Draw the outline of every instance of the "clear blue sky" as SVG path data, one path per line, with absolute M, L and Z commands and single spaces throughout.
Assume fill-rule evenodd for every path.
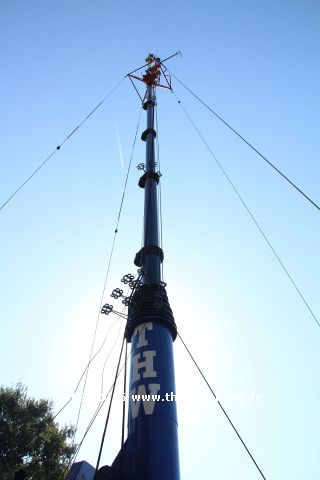
M 148 6 L 146 2 L 63 1 L 2 1 L 0 7 L 1 81 L 1 204 L 128 71 L 142 64 L 149 50 L 164 58 L 180 48 L 184 57 L 173 59 L 168 67 L 231 123 L 315 200 L 319 203 L 319 35 L 320 9 L 318 1 L 234 1 L 162 2 Z M 225 401 L 225 406 L 268 479 L 313 480 L 319 478 L 319 393 L 320 329 L 293 288 L 248 215 L 201 142 L 170 92 L 160 91 L 158 101 L 163 204 L 164 270 L 168 292 L 179 330 L 218 394 L 223 395 L 255 392 L 263 396 L 260 402 Z M 139 100 L 127 80 L 0 214 L 1 236 L 1 384 L 12 385 L 21 379 L 33 396 L 53 398 L 56 410 L 69 398 L 87 361 L 130 152 L 139 112 Z M 320 318 L 319 275 L 320 214 L 173 81 L 175 92 L 228 172 L 316 314 Z M 254 479 L 260 476 L 177 341 L 175 351 L 182 478 Z M 137 185 L 140 172 L 132 168 L 105 300 L 124 274 L 134 271 L 133 258 L 141 243 L 143 196 Z M 116 338 L 118 323 L 91 369 L 80 422 L 79 440 L 99 401 L 103 364 Z M 121 391 L 118 392 L 102 460 L 111 463 L 120 445 Z M 104 408 L 77 457 L 95 464 L 106 412 Z M 104 390 L 110 387 L 120 345 L 119 341 L 105 368 Z M 75 422 L 80 391 L 59 418 L 60 423 Z M 113 319 L 101 316 L 96 349 L 100 345 Z M 144 160 L 144 145 L 138 140 L 133 166 Z M 118 153 L 117 124 L 124 156 L 124 170 Z

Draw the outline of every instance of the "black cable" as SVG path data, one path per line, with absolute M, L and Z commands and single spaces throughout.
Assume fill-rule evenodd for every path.
M 100 347 L 97 351 L 92 357 L 90 362 L 88 363 L 81 376 L 79 380 L 76 388 L 74 392 L 75 394 L 77 390 L 85 373 L 85 372 L 89 366 L 102 350 L 105 343 L 109 334 L 112 329 L 120 319 L 121 318 L 122 318 L 119 314 L 117 318 L 111 325 L 108 330 Z M 121 329 L 121 324 L 120 327 Z
M 125 420 L 125 402 L 127 390 L 126 391 L 127 383 L 127 347 L 128 343 L 126 340 L 125 349 L 125 355 L 124 372 L 124 376 L 123 395 L 123 403 L 122 422 L 122 427 L 121 444 L 121 448 L 122 448 L 124 444 L 124 440 Z
M 147 203 L 147 208 L 144 209 L 143 227 L 142 232 L 143 230 L 141 246 L 145 246 L 148 237 L 150 225 L 150 217 L 151 213 L 150 208 L 152 196 L 152 192 L 150 187 L 149 189 L 146 182 L 145 189 L 145 207 Z M 155 161 L 155 150 L 154 139 L 152 142 L 151 159 L 152 157 Z M 153 118 L 152 125 L 155 126 L 155 107 L 153 107 L 153 113 L 152 111 Z M 148 166 L 146 164 L 146 171 L 148 170 Z M 162 270 L 161 269 L 160 272 L 160 276 L 162 272 Z M 158 188 L 157 190 L 157 196 L 158 194 Z M 147 211 L 147 216 L 145 215 L 146 213 Z M 145 231 L 145 227 L 146 225 L 146 229 Z M 160 183 L 160 178 L 159 181 Z
M 158 202 L 160 226 L 160 246 L 162 250 L 164 250 L 163 243 L 163 231 L 162 210 L 162 203 L 161 182 L 161 177 L 159 178 L 158 193 Z M 158 115 L 158 107 L 156 104 L 155 108 L 156 116 L 155 114 L 156 120 L 156 130 L 157 134 L 156 138 L 157 150 L 157 160 L 159 168 L 160 174 L 161 172 L 160 154 L 159 137 Z M 161 276 L 163 282 L 164 280 L 164 273 L 163 262 L 161 262 Z
M 141 110 L 140 110 L 132 148 L 125 181 L 116 224 L 112 246 L 109 258 L 106 275 L 102 292 L 99 309 L 98 313 L 90 352 L 88 366 L 86 373 L 80 404 L 78 412 L 75 430 L 74 438 L 77 431 L 85 391 L 89 372 L 89 368 L 92 360 L 92 354 L 96 337 L 100 315 L 106 288 L 107 282 L 109 275 L 110 267 L 113 255 L 115 244 L 117 234 L 124 201 L 127 185 L 129 175 L 131 168 L 132 161 L 140 122 L 141 114 Z
M 83 371 L 70 398 L 56 414 L 53 419 L 54 421 L 62 411 L 66 408 L 68 404 L 72 401 L 73 397 L 77 391 L 86 372 L 89 366 L 102 350 L 105 343 L 110 332 L 115 325 L 120 319 L 120 314 L 117 319 L 112 323 L 107 332 L 101 345 L 94 355 L 92 357 L 90 361 L 86 366 Z M 112 351 L 114 347 L 114 345 L 111 350 Z
M 105 96 L 91 111 L 65 138 L 55 149 L 33 172 L 17 189 L 0 207 L 0 212 L 4 208 L 19 191 L 24 187 L 41 168 L 50 160 L 55 153 L 61 149 L 61 148 L 69 139 L 91 116 L 105 101 L 123 82 L 125 79 L 124 77 L 109 93 L 105 95 Z
M 131 348 L 128 354 L 127 353 L 127 347 L 126 345 L 125 356 L 125 360 L 118 373 L 117 378 L 118 378 L 124 367 L 125 369 L 125 377 L 126 375 L 127 361 L 132 351 L 133 346 L 131 346 Z M 113 383 L 108 391 L 104 400 L 102 401 L 103 392 L 101 392 L 101 394 L 99 402 L 97 409 L 101 410 L 100 409 L 104 403 L 113 387 Z M 117 335 L 115 342 L 112 347 L 111 352 L 113 350 L 118 339 L 121 328 L 123 322 L 121 322 L 120 328 Z M 140 334 L 141 335 L 145 328 L 146 324 L 144 324 Z M 92 424 L 95 419 L 97 415 L 94 415 L 94 417 L 92 422 Z M 101 403 L 101 407 L 99 408 L 100 403 Z M 82 444 L 83 439 L 80 443 Z M 107 359 L 110 356 L 108 355 Z M 68 404 L 71 401 L 69 400 Z
M 57 418 L 62 411 L 66 408 L 68 404 L 72 401 L 73 397 L 72 395 L 67 402 L 63 405 L 53 418 L 53 421 Z
M 179 99 L 173 91 L 174 95 L 182 109 L 195 129 L 222 172 L 248 213 L 268 245 L 279 263 L 289 279 L 295 289 L 303 302 L 314 319 L 320 328 L 320 323 L 318 319 L 312 310 L 304 296 L 286 267 L 278 254 L 274 248 L 266 235 L 260 226 L 258 222 L 249 208 L 241 195 L 222 165 L 212 151 L 210 147 L 193 121 Z
M 104 397 L 103 401 L 101 396 L 97 407 L 92 417 L 79 444 L 78 445 L 76 450 L 71 460 L 69 461 L 64 473 L 65 474 L 70 467 L 70 466 L 75 460 L 89 431 L 102 408 L 110 393 L 114 386 L 113 382 L 107 393 L 105 399 Z M 116 378 L 117 381 L 117 379 L 120 375 L 124 365 L 122 365 L 120 369 Z M 131 349 L 128 355 L 129 356 L 131 352 Z M 116 340 L 117 341 L 118 339 L 118 335 Z M 127 360 L 128 356 L 126 359 Z M 58 479 L 61 480 L 63 479 Z
M 279 174 L 294 188 L 307 200 L 318 210 L 320 211 L 320 206 L 315 202 L 305 193 L 278 168 L 269 160 L 256 148 L 238 132 L 228 123 L 209 106 L 188 87 L 181 81 L 171 72 L 168 71 L 175 79 L 177 81 L 192 95 L 203 105 L 214 115 L 226 126 L 234 133 L 245 143 L 256 153 Z
M 112 246 L 109 258 L 107 270 L 104 282 L 100 303 L 99 310 L 97 316 L 94 333 L 90 351 L 89 358 L 88 367 L 86 370 L 86 374 L 83 388 L 77 417 L 74 436 L 74 440 L 77 432 L 79 421 L 83 403 L 84 395 L 86 388 L 88 378 L 89 370 L 92 358 L 92 355 L 96 337 L 102 305 L 105 292 L 110 269 L 111 261 L 112 260 L 115 243 L 117 232 L 116 228 L 114 235 Z
M 89 366 L 101 351 L 111 330 L 120 319 L 121 317 L 122 319 L 118 332 L 118 333 L 114 342 L 108 354 L 104 363 L 103 368 L 102 377 L 103 375 L 106 363 L 115 347 L 118 340 L 122 325 L 123 321 L 123 318 L 119 315 L 115 322 L 110 326 L 105 337 L 101 346 L 92 358 L 85 368 L 81 376 L 73 393 L 73 394 L 66 404 L 61 408 L 55 416 L 54 419 L 64 410 L 71 401 L 73 398 L 73 396 L 76 392 L 85 373 Z M 103 386 L 101 390 L 101 395 L 99 403 L 99 405 L 102 400 L 103 392 Z M 102 386 L 103 384 L 103 379 L 102 381 Z
M 116 229 L 117 230 L 119 223 L 123 205 L 125 195 L 126 191 L 129 174 L 130 173 L 133 156 L 136 143 L 137 136 L 141 117 L 142 109 L 141 107 L 139 114 L 138 122 L 137 125 L 135 133 L 134 140 L 131 152 L 128 168 L 125 181 L 124 188 L 121 201 L 117 220 Z
M 103 383 L 104 379 L 104 373 L 106 364 L 112 353 L 115 347 L 117 342 L 120 335 L 121 330 L 123 323 L 124 318 L 122 317 L 121 323 L 119 327 L 115 341 L 108 354 L 103 365 L 103 367 L 101 377 L 101 399 L 103 395 L 104 385 Z M 124 306 L 123 311 L 125 308 Z
M 125 346 L 125 353 L 124 374 L 123 395 L 123 400 L 122 419 L 121 438 L 120 459 L 120 478 L 122 478 L 123 470 L 124 450 L 123 452 L 124 446 L 125 422 L 125 417 L 127 389 L 127 350 L 128 342 L 126 339 Z
M 106 419 L 102 437 L 96 466 L 96 473 L 97 473 L 99 466 L 103 447 L 105 438 L 106 431 L 108 424 L 110 416 L 112 403 L 116 384 L 118 377 L 120 364 L 123 350 L 124 344 L 126 340 L 125 335 L 124 335 L 121 349 L 118 362 L 114 381 L 110 400 Z
M 85 439 L 100 411 L 104 404 L 106 399 L 104 399 L 102 403 L 99 402 L 98 406 L 87 427 L 83 436 L 74 453 L 72 457 L 67 464 L 64 470 L 58 480 L 63 480 L 70 467 L 74 462 L 80 450 Z M 106 397 L 107 398 L 108 394 Z
M 106 396 L 102 401 L 102 396 L 100 396 L 100 399 L 97 407 L 90 421 L 80 442 L 77 447 L 76 451 L 73 456 L 68 465 L 65 471 L 65 473 L 70 466 L 75 460 L 80 450 L 86 436 L 91 428 L 93 424 L 104 404 L 114 386 L 114 382 L 110 387 L 106 395 Z M 117 379 L 121 373 L 121 372 L 123 368 L 123 364 L 120 369 L 116 378 Z M 118 338 L 118 335 L 117 338 L 115 342 L 117 342 Z M 115 343 L 112 348 L 113 351 L 113 349 L 115 345 Z M 132 351 L 130 351 L 129 356 L 131 352 Z
M 212 394 L 217 402 L 217 403 L 223 412 L 231 426 L 241 442 L 251 459 L 258 470 L 263 479 L 266 480 L 266 478 L 262 472 L 256 461 L 248 448 L 245 443 L 240 434 L 233 423 L 220 402 L 217 398 L 217 397 L 211 386 L 196 361 L 185 343 L 178 332 L 177 334 L 192 360 L 209 389 Z
M 75 453 L 70 461 L 69 461 L 67 466 L 62 477 L 59 478 L 59 480 L 63 480 L 62 479 L 72 463 L 74 462 L 80 450 L 85 438 L 93 424 L 98 415 L 108 396 L 114 386 L 114 382 L 109 389 L 104 400 L 101 403 L 101 398 L 98 405 L 98 406 L 95 411 L 79 444 Z M 120 368 L 117 375 L 116 380 L 117 380 L 121 373 L 124 367 L 125 369 L 126 367 L 126 363 L 128 359 L 131 354 L 133 348 L 132 344 L 130 350 L 127 355 L 123 364 Z M 141 336 L 145 329 L 146 325 L 146 323 L 145 323 L 140 333 L 139 332 L 139 336 Z
M 127 74 L 126 76 L 129 76 L 134 73 L 138 71 L 139 70 L 143 69 L 144 67 L 149 66 L 149 63 L 147 63 L 135 69 Z M 165 58 L 166 59 L 161 60 L 161 63 L 163 63 L 172 58 L 176 56 L 177 55 L 182 55 L 179 49 L 175 54 L 174 54 L 170 56 Z

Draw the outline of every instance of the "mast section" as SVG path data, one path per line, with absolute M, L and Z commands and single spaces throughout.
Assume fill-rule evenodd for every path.
M 146 92 L 143 102 L 143 108 L 147 113 L 147 127 L 140 137 L 146 143 L 146 161 L 144 172 L 139 181 L 139 186 L 144 189 L 144 225 L 143 246 L 136 255 L 134 263 L 141 269 L 141 283 L 133 294 L 129 303 L 126 333 L 128 342 L 131 342 L 131 361 L 130 370 L 128 426 L 128 455 L 130 475 L 125 479 L 132 480 L 180 480 L 177 423 L 176 398 L 173 353 L 173 343 L 177 334 L 176 326 L 169 303 L 164 283 L 161 278 L 161 267 L 164 257 L 159 241 L 159 226 L 157 192 L 160 176 L 155 159 L 155 143 L 156 133 L 154 126 L 157 87 L 171 88 L 159 58 L 150 53 L 146 60 L 148 67 L 141 80 L 146 84 Z M 149 400 L 133 400 L 133 395 L 149 395 Z M 159 79 L 162 72 L 168 85 L 161 85 Z
M 161 59 L 149 53 L 145 66 L 135 70 L 128 75 L 141 99 L 143 107 L 147 114 L 147 127 L 140 137 L 146 144 L 146 164 L 139 164 L 138 169 L 145 171 L 139 180 L 139 187 L 144 188 L 144 198 L 143 245 L 133 261 L 139 267 L 137 280 L 130 274 L 124 276 L 122 281 L 133 289 L 130 297 L 124 297 L 123 303 L 128 306 L 128 315 L 125 334 L 126 341 L 131 344 L 130 374 L 128 402 L 128 436 L 111 467 L 105 466 L 97 471 L 95 480 L 180 480 L 175 380 L 174 374 L 173 343 L 177 335 L 177 330 L 166 292 L 166 286 L 161 277 L 161 267 L 164 257 L 159 240 L 159 225 L 157 195 L 157 190 L 161 174 L 156 167 L 154 142 L 156 137 L 154 126 L 156 99 L 156 88 L 161 87 L 171 89 L 170 78 L 165 72 Z M 141 97 L 131 78 L 141 81 L 146 85 L 145 97 Z M 105 304 L 101 312 L 108 314 L 113 310 L 113 305 Z M 145 67 L 148 66 L 142 78 L 132 74 Z M 115 289 L 111 296 L 118 299 L 124 291 Z M 167 85 L 159 84 L 161 72 Z
M 154 127 L 154 123 L 156 100 L 156 90 L 154 85 L 147 85 L 146 100 L 144 107 L 147 111 L 147 128 L 142 135 L 142 139 L 146 141 L 146 158 L 145 173 L 139 182 L 139 186 L 144 186 L 145 191 L 144 206 L 144 235 L 145 267 L 147 274 L 144 279 L 144 282 L 153 283 L 159 283 L 161 279 L 160 271 L 163 254 L 161 255 L 159 240 L 159 224 L 157 198 L 157 186 L 159 182 L 159 174 L 156 170 L 157 164 L 155 160 L 155 141 L 156 133 Z M 151 247 L 154 247 L 154 253 L 151 253 Z

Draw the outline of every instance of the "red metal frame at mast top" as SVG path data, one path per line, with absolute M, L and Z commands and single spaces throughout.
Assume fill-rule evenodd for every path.
M 134 83 L 133 79 L 140 81 L 146 84 L 155 88 L 157 87 L 172 90 L 171 81 L 170 75 L 166 74 L 166 68 L 163 63 L 165 61 L 179 54 L 181 55 L 180 51 L 176 52 L 176 53 L 162 61 L 161 59 L 154 54 L 150 53 L 146 59 L 146 64 L 134 70 L 127 74 L 128 77 L 132 83 L 141 100 L 143 100 Z M 136 72 L 143 69 L 143 68 L 147 67 L 144 74 L 140 77 L 133 74 Z M 161 73 L 166 83 L 165 85 L 160 82 Z

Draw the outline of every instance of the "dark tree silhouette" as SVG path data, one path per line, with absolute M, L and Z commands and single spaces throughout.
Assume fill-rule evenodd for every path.
M 13 480 L 18 470 L 25 471 L 26 480 L 57 480 L 64 470 L 76 447 L 71 445 L 71 440 L 74 432 L 73 427 L 69 426 L 60 427 L 54 420 L 53 402 L 45 399 L 36 400 L 27 396 L 27 388 L 20 383 L 14 388 L 0 387 L 0 480 Z M 24 478 L 21 473 L 17 478 Z

